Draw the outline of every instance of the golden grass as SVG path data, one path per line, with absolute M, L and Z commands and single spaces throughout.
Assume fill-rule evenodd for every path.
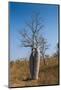
M 58 66 L 58 58 L 53 59 L 55 58 L 53 58 L 48 59 L 50 60 L 46 60 L 46 64 L 45 66 L 42 60 L 40 63 L 40 68 L 39 75 L 39 79 L 37 80 L 31 80 L 29 79 L 30 75 L 29 68 L 29 62 L 27 61 L 17 61 L 11 64 L 10 62 L 10 72 L 9 75 L 10 73 L 9 78 L 9 86 L 12 87 L 18 87 L 27 86 L 31 86 L 46 85 L 54 85 L 59 84 L 59 80 L 58 75 L 59 74 L 58 71 L 59 67 Z

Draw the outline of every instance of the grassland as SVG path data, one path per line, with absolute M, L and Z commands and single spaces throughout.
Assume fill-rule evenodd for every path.
M 40 64 L 39 79 L 37 80 L 30 80 L 29 77 L 30 79 L 29 65 L 29 61 L 25 61 L 24 59 L 24 61 L 20 61 L 10 62 L 9 78 L 9 87 L 18 87 L 29 86 L 33 86 L 48 85 L 55 85 L 59 84 L 59 72 L 58 74 L 59 67 L 58 62 L 58 58 L 57 57 L 55 58 L 50 58 L 46 60 L 46 64 L 45 66 L 42 60 L 41 60 Z

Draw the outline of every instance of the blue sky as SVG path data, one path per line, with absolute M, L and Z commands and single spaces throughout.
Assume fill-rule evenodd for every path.
M 50 55 L 55 52 L 55 47 L 58 41 L 58 5 L 53 5 L 39 4 L 33 4 L 27 3 L 29 4 L 23 3 L 10 2 L 9 5 L 9 26 L 10 40 L 10 60 L 15 60 L 20 58 L 29 57 L 30 53 L 30 48 L 26 48 L 20 47 L 21 41 L 20 43 L 19 37 L 20 39 L 19 35 L 18 30 L 23 30 L 21 29 L 25 27 L 25 21 L 29 21 L 30 19 L 30 15 L 31 17 L 32 13 L 36 11 L 36 12 L 40 12 L 40 15 L 42 18 L 44 26 L 43 31 L 42 31 L 44 36 L 47 40 L 49 45 L 50 45 L 48 51 L 47 49 L 47 54 L 51 54 Z

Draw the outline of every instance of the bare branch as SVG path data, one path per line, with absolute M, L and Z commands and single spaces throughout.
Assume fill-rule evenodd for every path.
M 40 18 L 41 20 L 40 14 L 38 13 L 33 13 L 32 17 L 31 15 L 31 20 L 28 24 L 28 22 L 24 23 L 26 24 L 26 26 L 23 30 L 21 33 L 20 31 L 20 33 L 22 40 L 21 41 L 22 45 L 26 47 L 27 46 L 31 47 L 32 45 L 32 47 L 36 46 L 37 47 L 42 45 L 42 41 L 44 41 L 41 39 L 43 39 L 41 35 L 40 34 L 40 29 L 41 31 L 44 26 L 42 24 Z M 29 29 L 31 31 L 31 35 L 28 34 Z M 27 31 L 27 29 L 28 29 L 28 30 Z M 43 42 L 43 43 L 44 43 L 45 42 Z

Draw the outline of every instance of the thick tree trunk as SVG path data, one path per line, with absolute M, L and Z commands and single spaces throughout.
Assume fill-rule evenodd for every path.
M 31 54 L 30 59 L 30 69 L 31 79 L 38 79 L 39 70 L 40 62 L 40 55 L 38 51 L 39 50 L 35 51 L 34 57 L 32 52 Z
M 29 63 L 30 69 L 31 79 L 33 79 L 34 71 L 34 60 L 33 53 L 31 53 Z

